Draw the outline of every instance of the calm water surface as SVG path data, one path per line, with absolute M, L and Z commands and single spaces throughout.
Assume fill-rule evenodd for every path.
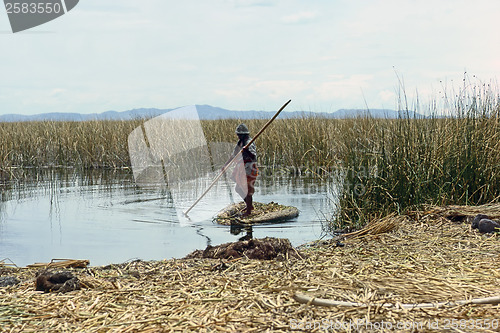
M 37 262 L 47 262 L 55 258 L 89 259 L 93 266 L 124 262 L 132 259 L 157 260 L 182 257 L 196 249 L 203 249 L 208 245 L 214 245 L 237 240 L 246 234 L 243 229 L 239 235 L 232 234 L 229 227 L 213 223 L 212 219 L 217 212 L 232 202 L 241 201 L 232 188 L 234 184 L 221 180 L 191 212 L 188 219 L 178 213 L 188 208 L 212 179 L 213 174 L 194 183 L 185 183 L 180 187 L 168 190 L 155 187 L 141 188 L 136 185 L 130 172 L 96 172 L 83 174 L 71 171 L 61 173 L 50 171 L 36 174 L 30 181 L 21 182 L 17 181 L 2 184 L 2 196 L 0 202 L 0 260 L 7 258 L 20 267 Z M 313 181 L 305 177 L 269 177 L 259 176 L 253 201 L 266 202 L 274 201 L 282 204 L 296 206 L 300 211 L 299 217 L 283 223 L 266 224 L 253 227 L 253 238 L 269 237 L 287 238 L 296 246 L 319 238 L 323 235 L 322 224 L 333 213 L 332 183 Z

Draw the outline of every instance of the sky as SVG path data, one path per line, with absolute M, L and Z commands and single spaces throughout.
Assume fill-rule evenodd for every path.
M 111 110 L 122 111 L 138 108 L 173 108 L 186 105 L 205 104 L 233 110 L 276 110 L 291 98 L 287 111 L 303 110 L 330 113 L 339 109 L 396 108 L 402 86 L 409 100 L 418 98 L 422 102 L 442 99 L 445 90 L 457 89 L 464 85 L 489 84 L 495 85 L 500 74 L 500 1 L 496 0 L 365 0 L 213 0 L 209 1 L 193 0 L 176 1 L 164 0 L 81 0 L 73 10 L 50 22 L 19 33 L 12 33 L 6 11 L 0 8 L 0 114 L 34 114 L 50 112 L 100 113 Z

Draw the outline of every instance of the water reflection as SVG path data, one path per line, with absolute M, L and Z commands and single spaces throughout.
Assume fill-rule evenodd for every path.
M 250 226 L 244 226 L 235 224 L 231 224 L 230 227 L 230 233 L 234 235 L 239 235 L 243 231 L 247 233 L 242 237 L 239 238 L 240 241 L 249 240 L 253 238 L 253 228 L 250 224 Z
M 334 198 L 331 183 L 302 177 L 274 177 L 263 174 L 257 181 L 255 201 L 266 202 L 274 201 L 286 205 L 297 206 L 301 212 L 298 218 L 286 223 L 261 225 L 248 229 L 229 228 L 212 222 L 213 215 L 232 201 L 233 184 L 221 180 L 196 207 L 190 214 L 192 220 L 184 224 L 179 220 L 175 205 L 179 204 L 189 207 L 206 185 L 213 179 L 209 176 L 196 182 L 185 182 L 178 193 L 186 193 L 184 197 L 174 203 L 171 193 L 167 188 L 140 188 L 135 185 L 132 173 L 126 170 L 118 171 L 97 170 L 82 172 L 70 170 L 34 172 L 22 181 L 3 182 L 0 206 L 0 259 L 7 257 L 21 267 L 36 262 L 47 262 L 54 258 L 90 259 L 93 266 L 121 262 L 135 258 L 154 260 L 183 256 L 196 249 L 203 249 L 208 245 L 215 245 L 247 237 L 288 237 L 294 246 L 322 237 L 321 221 L 332 214 Z

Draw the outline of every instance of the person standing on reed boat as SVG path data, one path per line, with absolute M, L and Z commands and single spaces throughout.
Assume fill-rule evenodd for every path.
M 242 215 L 249 216 L 254 208 L 253 203 L 254 185 L 258 174 L 256 145 L 253 142 L 248 148 L 243 150 L 242 155 L 242 159 L 236 160 L 235 168 L 230 178 L 236 182 L 235 190 L 243 199 L 246 205 L 246 212 Z M 248 127 L 244 124 L 240 124 L 236 129 L 235 133 L 237 134 L 239 140 L 234 150 L 232 155 L 225 164 L 224 167 L 251 141 L 250 133 Z

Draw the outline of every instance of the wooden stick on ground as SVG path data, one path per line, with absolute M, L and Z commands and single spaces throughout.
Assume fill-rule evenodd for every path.
M 471 304 L 500 304 L 500 295 L 486 298 L 479 298 L 468 300 L 463 300 L 452 302 L 423 303 L 407 304 L 397 304 L 385 303 L 381 306 L 385 308 L 391 308 L 414 309 L 448 307 Z M 369 305 L 364 303 L 354 302 L 338 301 L 312 297 L 301 294 L 295 293 L 293 297 L 295 301 L 304 304 L 331 307 L 335 306 L 354 307 L 366 307 Z

